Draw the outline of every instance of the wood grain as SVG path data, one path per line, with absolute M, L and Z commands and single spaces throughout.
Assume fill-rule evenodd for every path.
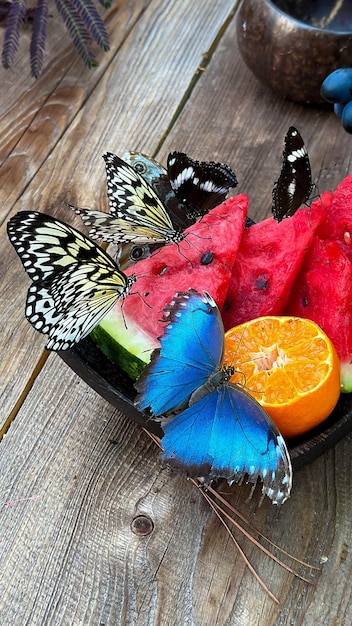
M 151 150 L 166 130 L 201 60 L 203 52 L 210 47 L 233 3 L 226 0 L 216 3 L 202 2 L 202 7 L 179 0 L 171 5 L 165 0 L 152 3 L 149 8 L 138 2 L 121 4 L 122 15 L 114 11 L 115 19 L 111 25 L 112 49 L 95 73 L 83 68 L 79 59 L 72 63 L 72 45 L 68 42 L 63 52 L 59 39 L 56 52 L 36 88 L 28 78 L 29 92 L 21 87 L 22 94 L 17 94 L 19 104 L 15 114 L 12 108 L 1 122 L 4 131 L 4 142 L 0 150 L 2 165 L 0 180 L 2 198 L 0 206 L 0 220 L 8 215 L 16 200 L 21 198 L 21 208 L 27 208 L 34 190 L 37 206 L 46 208 L 67 197 L 70 189 L 71 199 L 85 203 L 102 202 L 105 196 L 102 165 L 99 161 L 101 154 L 108 149 L 122 153 L 126 150 L 143 146 Z M 39 169 L 38 175 L 24 199 L 22 193 Z M 65 67 L 65 77 L 61 78 L 61 67 Z M 161 65 L 156 66 L 156 59 L 162 59 Z M 102 185 L 97 184 L 97 177 L 102 178 Z M 172 37 L 173 46 L 168 45 Z
M 1 423 L 17 415 L 0 445 L 0 488 L 1 514 L 0 553 L 0 610 L 3 624 L 78 626 L 114 625 L 162 626 L 315 626 L 319 624 L 343 626 L 352 622 L 350 582 L 352 571 L 351 437 L 347 437 L 319 459 L 295 474 L 292 496 L 279 510 L 266 499 L 259 508 L 260 488 L 248 503 L 248 486 L 220 487 L 228 500 L 275 543 L 320 568 L 317 572 L 299 568 L 313 583 L 304 583 L 273 563 L 236 530 L 235 535 L 256 570 L 281 601 L 278 607 L 261 589 L 202 496 L 188 480 L 161 468 L 157 451 L 147 435 L 95 394 L 56 356 L 43 352 L 44 340 L 23 318 L 25 295 L 29 283 L 14 252 L 7 240 L 4 223 L 0 231 L 0 267 Z M 106 206 L 104 169 L 100 154 L 106 150 L 142 149 L 164 161 L 169 150 L 180 149 L 197 158 L 222 160 L 234 167 L 240 181 L 239 190 L 250 194 L 250 215 L 257 219 L 270 213 L 271 189 L 280 168 L 283 137 L 290 123 L 297 126 L 306 140 L 319 190 L 332 189 L 351 169 L 350 139 L 330 111 L 293 104 L 272 94 L 247 71 L 237 51 L 234 22 L 237 2 L 139 1 L 116 3 L 108 18 L 113 48 L 96 73 L 86 73 L 67 44 L 62 53 L 59 30 L 51 44 L 52 61 L 36 84 L 28 77 L 27 58 L 20 54 L 16 70 L 2 74 L 3 95 L 1 153 L 5 158 L 0 177 L 6 196 L 1 220 L 20 209 L 39 209 L 69 219 L 62 206 L 64 199 L 97 208 Z M 150 519 L 155 529 L 147 537 L 134 534 L 130 523 L 140 514 Z
M 253 77 L 240 56 L 235 34 L 235 20 L 232 20 L 198 80 L 190 96 L 156 157 L 164 164 L 169 151 L 182 150 L 198 159 L 212 159 L 226 162 L 235 170 L 239 183 L 236 191 L 247 193 L 250 199 L 249 214 L 255 221 L 270 215 L 272 188 L 280 173 L 284 138 L 290 125 L 298 126 L 309 151 L 313 179 L 317 186 L 317 191 L 334 190 L 337 185 L 351 170 L 351 137 L 343 129 L 340 122 L 330 109 L 325 109 L 293 103 L 273 93 Z
M 18 159 L 19 149 L 7 160 L 0 173 L 0 186 L 10 199 L 3 217 L 19 210 L 35 209 L 55 214 L 65 220 L 75 222 L 73 214 L 64 207 L 64 200 L 98 209 L 107 205 L 105 176 L 102 155 L 107 149 L 122 154 L 126 149 L 141 148 L 151 153 L 167 129 L 199 65 L 203 52 L 209 48 L 231 11 L 234 3 L 224 0 L 215 4 L 210 0 L 198 5 L 179 0 L 171 5 L 164 0 L 147 7 L 116 56 L 85 101 L 83 97 L 77 104 L 75 115 L 65 115 L 60 106 L 49 108 L 53 116 L 47 120 L 47 112 L 39 108 L 38 115 L 53 128 L 62 123 L 65 133 L 58 132 L 52 151 L 46 152 L 46 133 L 40 124 L 31 125 L 23 137 L 23 149 Z M 44 339 L 30 329 L 23 315 L 25 299 L 28 282 L 10 245 L 3 225 L 0 231 L 0 268 L 3 278 L 0 288 L 0 316 L 5 322 L 5 329 L 0 338 L 0 345 L 5 356 L 0 366 L 2 391 L 1 400 L 2 406 L 0 424 L 4 422 L 26 390 L 34 368 L 42 357 Z M 33 152 L 45 147 L 40 168 L 28 187 L 26 160 L 32 161 Z M 76 96 L 65 88 L 63 95 L 64 108 L 72 106 Z M 11 193 L 20 194 L 19 199 L 9 214 Z M 78 70 L 75 64 L 71 79 L 75 83 Z M 163 59 L 157 72 L 155 59 Z M 54 92 L 52 98 L 61 98 Z
M 184 479 L 161 469 L 156 449 L 146 435 L 86 387 L 55 355 L 51 355 L 44 370 L 39 376 L 2 444 L 0 468 L 2 508 L 1 559 L 11 576 L 0 575 L 0 607 L 4 623 L 63 624 L 129 623 L 132 617 L 136 624 L 223 624 L 284 624 L 349 623 L 333 621 L 334 606 L 348 616 L 350 611 L 345 586 L 335 582 L 351 574 L 351 504 L 345 490 L 351 470 L 350 438 L 343 441 L 332 451 L 296 475 L 292 498 L 279 510 L 266 500 L 258 510 L 258 496 L 246 504 L 249 491 L 246 487 L 224 488 L 226 495 L 261 530 L 286 549 L 317 564 L 324 555 L 329 559 L 308 585 L 287 574 L 243 538 L 239 540 L 251 561 L 283 604 L 278 608 L 258 586 L 199 493 Z M 130 523 L 139 514 L 152 519 L 154 531 L 146 537 L 135 536 Z M 335 604 L 321 602 L 322 597 L 329 598 L 333 579 Z M 339 476 L 334 481 L 334 467 Z
M 104 13 L 110 40 L 110 50 L 107 54 L 97 53 L 100 64 L 93 72 L 85 67 L 75 52 L 63 23 L 54 11 L 49 21 L 48 36 L 48 55 L 50 60 L 37 80 L 31 77 L 29 71 L 28 41 L 29 33 L 24 33 L 24 40 L 21 48 L 22 54 L 9 71 L 1 70 L 3 83 L 10 88 L 3 90 L 0 124 L 2 130 L 0 142 L 1 183 L 0 190 L 0 222 L 5 218 L 51 152 L 85 102 L 93 93 L 117 52 L 145 9 L 147 1 L 134 0 L 130 2 L 117 1 L 109 12 Z

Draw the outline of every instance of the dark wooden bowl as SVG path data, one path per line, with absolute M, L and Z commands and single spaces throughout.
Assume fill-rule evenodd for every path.
M 148 430 L 160 437 L 162 433 L 159 423 L 150 419 L 147 415 L 137 410 L 134 405 L 135 392 L 132 381 L 105 356 L 91 339 L 87 338 L 71 350 L 58 352 L 62 359 L 84 380 L 99 394 L 128 417 Z M 338 404 L 329 418 L 316 428 L 303 436 L 288 442 L 293 466 L 295 470 L 312 461 L 331 447 L 352 430 L 352 394 L 341 394 Z
M 352 66 L 352 11 L 351 0 L 343 0 L 341 4 L 338 0 L 244 0 L 238 12 L 236 25 L 239 48 L 244 61 L 257 78 L 280 94 L 294 101 L 316 104 L 320 104 L 324 102 L 320 94 L 320 88 L 323 81 L 329 73 L 338 68 Z

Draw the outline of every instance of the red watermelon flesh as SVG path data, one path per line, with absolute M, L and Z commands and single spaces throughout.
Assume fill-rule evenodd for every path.
M 130 342 L 129 335 L 138 335 L 136 342 L 155 347 L 155 339 L 163 333 L 164 324 L 161 320 L 164 308 L 178 291 L 186 291 L 190 288 L 209 292 L 220 308 L 224 304 L 232 269 L 245 225 L 248 203 L 248 197 L 242 193 L 229 199 L 214 209 L 185 231 L 186 238 L 178 244 L 167 245 L 157 250 L 148 258 L 140 261 L 126 270 L 127 275 L 135 274 L 137 278 L 136 284 L 124 302 L 121 312 L 121 303 L 118 302 L 103 320 L 104 328 L 121 343 Z M 122 338 L 122 326 L 127 327 L 127 337 Z M 135 355 L 138 351 L 138 346 L 134 346 Z
M 332 240 L 339 241 L 343 250 L 352 262 L 352 174 L 344 179 L 337 187 L 333 195 L 332 203 L 325 220 L 317 230 L 317 235 L 323 240 Z
M 316 322 L 332 340 L 341 362 L 341 377 L 342 391 L 352 392 L 352 263 L 346 255 L 341 242 L 337 241 L 322 240 L 316 235 L 305 259 L 291 292 L 290 298 L 285 309 L 286 314 L 308 318 Z
M 250 227 L 244 232 L 234 265 L 228 292 L 222 314 L 225 330 L 243 323 L 251 319 L 265 315 L 277 315 L 282 313 L 289 297 L 290 291 L 317 228 L 322 223 L 331 204 L 332 196 L 331 192 L 326 192 L 309 207 L 300 209 L 295 215 L 278 223 L 274 218 L 269 218 Z

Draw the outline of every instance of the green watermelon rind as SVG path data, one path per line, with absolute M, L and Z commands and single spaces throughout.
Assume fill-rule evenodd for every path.
M 120 368 L 134 381 L 138 378 L 142 371 L 149 362 L 151 353 L 158 345 L 154 339 L 148 335 L 132 320 L 126 321 L 123 316 L 122 311 L 119 315 L 115 309 L 109 312 L 108 314 L 92 332 L 90 336 L 104 354 L 115 364 Z
M 166 246 L 147 259 L 140 261 L 126 270 L 126 274 L 137 274 L 137 288 L 134 293 L 130 293 L 123 303 L 118 301 L 90 335 L 104 354 L 134 381 L 149 361 L 151 354 L 160 344 L 157 338 L 164 332 L 163 309 L 172 299 L 177 291 L 185 291 L 192 287 L 201 290 L 212 290 L 212 296 L 216 301 L 225 299 L 232 268 L 245 224 L 248 201 L 247 195 L 241 194 L 231 198 L 208 213 L 203 219 L 187 229 L 186 234 L 193 233 L 197 244 L 183 242 Z M 210 263 L 202 263 L 203 256 L 210 251 L 214 253 Z M 208 235 L 212 226 L 212 238 Z
M 341 392 L 344 393 L 351 393 L 352 391 L 352 363 L 350 362 L 346 363 L 340 362 L 341 387 Z

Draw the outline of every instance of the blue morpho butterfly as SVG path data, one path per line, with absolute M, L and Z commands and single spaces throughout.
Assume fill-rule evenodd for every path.
M 203 477 L 205 484 L 217 478 L 225 478 L 230 483 L 247 477 L 249 481 L 255 484 L 259 476 L 263 484 L 262 491 L 272 499 L 273 503 L 282 504 L 290 494 L 292 479 L 291 461 L 285 443 L 277 428 L 257 401 L 241 387 L 228 382 L 235 368 L 223 366 L 224 332 L 222 321 L 217 305 L 207 293 L 202 294 L 190 289 L 188 293 L 180 292 L 166 308 L 164 318 L 167 322 L 164 333 L 160 339 L 161 348 L 154 351 L 151 361 L 135 384 L 137 391 L 136 406 L 141 410 L 149 408 L 153 417 L 161 417 L 164 434 L 161 443 L 163 451 L 162 458 L 168 464 L 194 477 Z
M 304 204 L 308 201 L 313 188 L 310 163 L 307 151 L 303 140 L 300 134 L 296 128 L 291 125 L 285 137 L 283 156 L 282 167 L 278 181 L 275 183 L 272 194 L 272 212 L 275 219 L 279 222 L 286 218 L 291 216 Z

